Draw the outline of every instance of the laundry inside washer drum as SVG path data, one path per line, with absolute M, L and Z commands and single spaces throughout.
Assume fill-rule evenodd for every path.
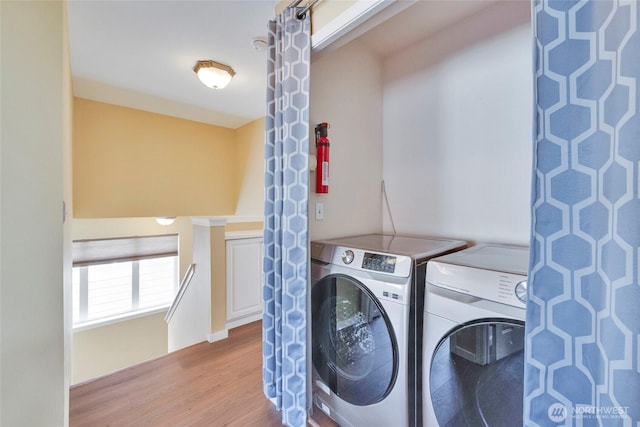
M 362 406 L 374 404 L 384 399 L 395 384 L 396 376 L 394 365 L 397 360 L 395 338 L 383 308 L 373 298 L 365 297 L 364 290 L 355 285 L 351 280 L 343 276 L 330 276 L 314 287 L 313 292 L 317 300 L 323 302 L 313 311 L 313 365 L 323 380 L 339 397 L 352 404 Z
M 364 378 L 371 373 L 375 359 L 375 343 L 373 339 L 373 332 L 371 326 L 366 320 L 365 314 L 358 310 L 350 300 L 340 297 L 333 297 L 323 303 L 320 313 L 322 325 L 327 321 L 336 326 L 334 331 L 323 335 L 322 345 L 335 355 L 335 368 L 342 377 L 354 381 Z M 330 318 L 325 320 L 326 315 Z

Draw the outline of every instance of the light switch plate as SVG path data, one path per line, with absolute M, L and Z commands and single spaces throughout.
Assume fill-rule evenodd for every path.
M 315 205 L 315 219 L 319 221 L 324 219 L 324 206 L 322 202 L 316 202 Z

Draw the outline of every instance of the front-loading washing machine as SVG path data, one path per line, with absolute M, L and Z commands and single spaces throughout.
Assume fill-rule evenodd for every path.
M 425 427 L 510 427 L 522 424 L 523 410 L 524 365 L 523 361 L 527 274 L 529 258 L 528 247 L 491 244 L 481 244 L 452 254 L 429 260 L 426 273 L 423 368 L 423 418 Z
M 421 380 L 422 320 L 426 263 L 430 258 L 465 248 L 465 241 L 377 234 L 372 234 L 329 240 L 311 242 L 311 323 L 312 383 L 314 404 L 342 426 L 369 427 L 421 426 Z

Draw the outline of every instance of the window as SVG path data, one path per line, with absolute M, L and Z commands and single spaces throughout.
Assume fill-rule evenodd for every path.
M 76 241 L 73 245 L 74 260 L 73 277 L 73 321 L 74 325 L 157 308 L 169 307 L 178 287 L 178 235 L 173 235 Z

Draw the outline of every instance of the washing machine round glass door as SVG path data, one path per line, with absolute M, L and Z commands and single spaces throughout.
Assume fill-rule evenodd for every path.
M 312 287 L 312 358 L 314 367 L 321 380 L 337 395 L 343 400 L 354 405 L 363 406 L 376 403 L 384 399 L 393 388 L 398 370 L 398 356 L 397 341 L 390 321 L 381 303 L 369 290 L 366 286 L 353 277 L 340 274 L 330 274 L 319 281 Z
M 511 427 L 521 423 L 523 412 L 522 403 L 523 399 L 524 371 L 523 357 L 524 339 L 524 322 L 516 320 L 496 319 L 486 319 L 459 326 L 442 338 L 435 350 L 431 364 L 429 382 L 433 408 L 439 425 L 453 427 L 483 426 L 488 427 Z

